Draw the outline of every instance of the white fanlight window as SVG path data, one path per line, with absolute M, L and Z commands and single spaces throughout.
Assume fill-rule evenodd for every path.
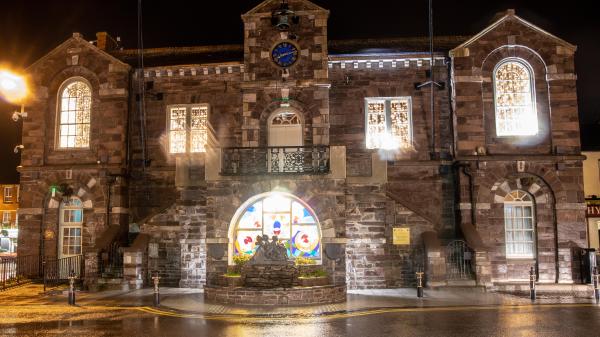
M 59 110 L 58 143 L 58 147 L 66 149 L 71 148 L 89 148 L 90 136 L 91 106 L 92 96 L 90 86 L 82 80 L 76 79 L 67 82 L 60 91 L 59 102 Z
M 272 147 L 291 146 L 302 146 L 303 144 L 302 123 L 300 117 L 296 112 L 288 110 L 280 111 L 273 114 L 269 120 L 268 125 L 268 145 Z
M 497 136 L 529 136 L 538 134 L 538 122 L 536 108 L 534 83 L 533 78 L 533 72 L 530 66 L 524 60 L 513 58 L 508 58 L 499 63 L 496 67 L 494 71 L 495 116 Z
M 168 122 L 169 130 L 169 150 L 170 154 L 199 153 L 206 152 L 208 116 L 208 105 L 201 105 L 199 106 L 178 106 L 169 108 L 169 118 Z
M 506 236 L 506 258 L 535 258 L 535 234 L 534 230 L 535 210 L 531 197 L 527 192 L 516 190 L 510 193 L 505 197 L 504 208 L 505 238 Z
M 392 98 L 365 98 L 366 124 L 366 147 L 369 149 L 407 149 L 413 147 L 412 132 L 412 105 L 410 97 L 396 97 Z
M 60 257 L 62 258 L 82 254 L 82 236 L 83 214 L 83 205 L 80 199 L 72 196 L 71 198 L 61 203 L 60 214 Z

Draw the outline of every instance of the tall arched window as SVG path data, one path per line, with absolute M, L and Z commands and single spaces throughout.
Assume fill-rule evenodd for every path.
M 277 236 L 287 249 L 288 256 L 292 259 L 299 257 L 314 259 L 320 264 L 321 258 L 321 234 L 316 215 L 309 207 L 297 198 L 289 194 L 275 192 L 263 194 L 251 199 L 239 209 L 231 224 L 230 239 L 230 257 L 237 255 L 253 255 L 257 248 L 256 243 L 257 236 L 267 235 L 268 237 Z
M 82 80 L 78 79 L 68 81 L 62 88 L 60 92 L 59 112 L 58 143 L 59 148 L 88 148 L 90 139 L 91 102 L 92 98 L 90 86 Z
M 506 254 L 507 258 L 535 258 L 535 238 L 534 231 L 535 209 L 533 204 L 531 195 L 523 191 L 515 190 L 510 193 L 505 197 L 504 206 L 504 215 L 506 246 Z
M 62 258 L 82 254 L 82 235 L 83 213 L 83 206 L 81 200 L 75 197 L 72 197 L 67 200 L 62 202 L 60 208 L 60 239 L 59 246 L 60 248 L 59 257 Z
M 533 71 L 529 65 L 523 60 L 514 58 L 508 58 L 499 63 L 494 70 L 495 111 L 496 129 L 497 136 L 529 136 L 538 134 L 538 122 L 536 109 Z

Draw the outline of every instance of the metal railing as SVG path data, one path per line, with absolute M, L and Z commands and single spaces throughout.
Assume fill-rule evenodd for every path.
M 40 279 L 42 275 L 41 270 L 41 265 L 38 256 L 20 256 L 16 257 L 0 257 L 0 291 L 28 282 L 35 279 Z
M 249 175 L 272 174 L 328 174 L 330 171 L 330 151 L 328 146 L 289 146 L 285 147 L 238 148 L 222 148 L 222 166 L 221 175 Z
M 70 274 L 73 273 L 77 279 L 82 279 L 84 275 L 84 259 L 82 254 L 69 257 L 56 259 L 48 259 L 43 262 L 43 278 L 44 286 L 52 286 L 68 282 Z

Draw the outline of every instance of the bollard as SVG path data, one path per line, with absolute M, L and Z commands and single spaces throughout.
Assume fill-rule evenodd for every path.
M 593 277 L 594 294 L 596 302 L 597 303 L 599 303 L 600 301 L 600 297 L 599 280 L 600 276 L 598 273 L 597 267 L 595 267 L 593 268 L 593 272 L 592 279 Z
M 536 299 L 536 291 L 535 287 L 536 277 L 534 267 L 531 267 L 529 274 L 530 278 L 529 286 L 530 288 L 530 299 L 533 301 L 537 300 Z
M 155 276 L 152 277 L 154 284 L 154 306 L 158 307 L 160 304 L 160 303 L 159 282 L 160 278 L 158 275 L 158 271 L 157 273 L 156 271 Z
M 74 273 L 75 272 L 71 271 L 68 278 L 69 278 L 69 286 L 68 301 L 69 305 L 75 305 L 75 289 L 74 285 L 75 279 L 76 278 Z
M 418 272 L 416 273 L 417 279 L 417 296 L 418 298 L 422 298 L 423 296 L 423 277 L 424 273 L 422 272 Z

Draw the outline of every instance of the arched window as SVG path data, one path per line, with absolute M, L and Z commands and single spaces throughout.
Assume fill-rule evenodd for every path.
M 504 215 L 506 246 L 506 254 L 507 258 L 534 258 L 535 254 L 535 235 L 534 231 L 535 209 L 533 204 L 531 195 L 523 191 L 515 190 L 510 193 L 505 197 L 504 206 Z
M 60 239 L 59 246 L 60 248 L 59 257 L 62 258 L 82 254 L 82 235 L 83 213 L 83 206 L 81 200 L 75 197 L 72 197 L 67 200 L 62 202 L 60 208 Z
M 233 227 L 230 232 L 230 262 L 233 255 L 253 255 L 257 248 L 256 243 L 257 236 L 266 235 L 270 238 L 275 235 L 286 247 L 289 258 L 303 257 L 313 259 L 320 263 L 321 259 L 321 235 L 317 217 L 309 207 L 296 197 L 285 193 L 271 192 L 252 198 L 241 207 L 236 214 L 231 225 Z
M 497 136 L 529 136 L 538 134 L 538 125 L 537 114 L 535 104 L 535 94 L 533 76 L 533 72 L 530 66 L 522 60 L 513 58 L 509 58 L 504 60 L 497 65 L 494 71 L 495 108 L 496 130 Z
M 86 82 L 76 79 L 70 81 L 65 84 L 60 92 L 59 113 L 59 128 L 58 126 L 59 139 L 58 144 L 59 148 L 88 148 L 90 139 L 91 102 L 92 98 L 90 86 Z

